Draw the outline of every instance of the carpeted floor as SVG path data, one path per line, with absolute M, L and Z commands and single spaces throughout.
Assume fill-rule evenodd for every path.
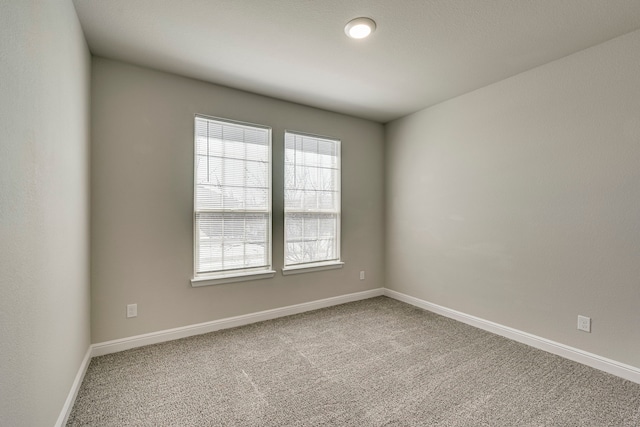
M 471 426 L 640 426 L 640 385 L 610 375 L 579 364 L 385 297 L 379 297 L 307 313 L 94 358 L 91 362 L 69 420 L 68 426 Z

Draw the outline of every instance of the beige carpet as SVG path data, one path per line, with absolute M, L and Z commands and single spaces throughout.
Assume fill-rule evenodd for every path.
M 68 423 L 70 426 L 466 426 L 640 426 L 640 385 L 636 384 L 385 297 L 380 297 L 307 313 L 94 358 L 91 362 Z

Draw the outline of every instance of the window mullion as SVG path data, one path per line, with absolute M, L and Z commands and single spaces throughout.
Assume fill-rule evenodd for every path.
M 319 146 L 319 142 L 320 141 L 316 140 L 316 148 L 315 152 L 316 156 L 315 168 L 316 176 L 316 197 L 315 195 L 316 203 L 315 221 L 316 225 L 316 241 L 315 243 L 316 253 L 319 253 L 320 249 L 320 218 L 317 212 L 320 207 L 321 184 L 320 177 L 320 169 L 316 166 L 319 166 L 320 160 Z
M 244 150 L 243 171 L 243 198 L 244 196 L 243 205 L 244 210 L 243 219 L 243 266 L 246 267 L 248 263 L 247 262 L 247 257 L 246 253 L 247 245 L 246 226 L 247 226 L 246 222 L 247 192 L 247 161 L 246 163 L 247 154 L 246 130 L 243 130 L 243 140 L 245 143 L 243 146 Z
M 221 207 L 224 208 L 225 206 L 225 193 L 226 189 L 223 185 L 227 182 L 225 180 L 227 163 L 226 158 L 226 150 L 225 127 L 223 126 L 221 130 L 221 150 L 222 154 L 221 171 L 221 179 L 222 181 L 220 186 L 221 202 Z M 226 226 L 226 217 L 224 211 L 221 215 L 221 233 L 220 248 L 221 266 L 221 270 L 225 270 L 225 263 L 226 259 L 225 254 Z

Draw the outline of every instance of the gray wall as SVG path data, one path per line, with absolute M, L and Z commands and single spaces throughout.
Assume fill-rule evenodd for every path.
M 640 363 L 640 145 L 640 35 L 637 31 L 416 113 L 386 125 L 387 163 L 387 285 L 390 289 L 639 367 Z M 577 314 L 592 316 L 592 334 L 576 331 Z
M 55 423 L 90 343 L 89 287 L 89 119 L 90 57 L 72 2 L 25 1 L 2 1 L 0 8 L 0 230 L 0 426 L 50 426 Z
M 101 58 L 94 58 L 92 72 L 92 202 L 91 232 L 92 286 L 92 342 L 99 342 L 336 296 L 383 286 L 383 128 L 380 124 L 277 100 Z M 193 120 L 196 113 L 267 125 L 273 127 L 273 253 L 274 267 L 279 270 L 283 264 L 283 132 L 288 129 L 336 137 L 342 140 L 343 181 L 342 256 L 346 264 L 343 269 L 284 276 L 280 272 L 272 279 L 192 288 L 189 280 L 193 274 Z M 127 303 L 138 303 L 138 318 L 127 319 L 125 315 Z M 359 270 L 366 270 L 366 281 L 359 281 Z

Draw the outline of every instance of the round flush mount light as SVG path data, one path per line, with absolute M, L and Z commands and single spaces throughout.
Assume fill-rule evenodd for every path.
M 376 23 L 372 19 L 364 17 L 360 17 L 352 20 L 347 23 L 345 27 L 345 32 L 348 37 L 356 39 L 361 39 L 367 37 L 375 31 L 376 27 Z

